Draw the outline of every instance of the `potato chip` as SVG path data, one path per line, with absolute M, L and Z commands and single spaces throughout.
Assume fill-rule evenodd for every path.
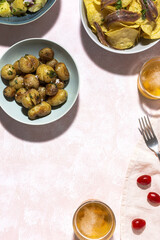
M 135 0 L 131 0 L 133 1 L 131 2 L 129 7 L 128 10 L 134 12 L 141 13 L 142 7 L 139 1 Z
M 85 6 L 89 5 L 89 4 L 94 2 L 94 0 L 83 0 L 83 1 L 85 5 Z
M 96 22 L 100 25 L 103 24 L 104 20 L 104 18 L 100 10 L 101 7 L 96 5 L 96 3 L 95 5 L 93 0 L 91 1 L 93 2 L 88 4 L 88 0 L 84 0 L 85 6 L 86 6 L 87 14 L 88 21 L 92 28 L 95 29 L 94 24 L 94 22 Z
M 126 49 L 130 48 L 135 45 L 137 39 L 139 35 L 139 31 L 135 29 L 129 28 L 123 28 L 113 31 L 108 31 L 107 34 L 107 41 L 113 48 L 120 49 Z
M 101 5 L 101 0 L 94 0 L 94 3 L 98 5 Z
M 122 4 L 122 6 L 123 8 L 128 6 L 132 1 L 133 0 L 121 0 Z
M 155 24 L 152 20 L 152 22 L 150 22 L 147 20 L 146 19 L 142 25 L 141 23 L 141 28 L 144 33 L 145 36 L 146 34 L 150 36 L 155 26 Z
M 131 23 L 127 23 L 117 22 L 113 22 L 110 26 L 110 28 L 109 26 L 110 30 L 114 30 L 117 29 L 124 27 L 131 28 L 139 28 L 139 24 Z
M 125 49 L 130 48 L 136 44 L 138 38 L 142 37 L 150 39 L 156 39 L 160 38 L 160 0 L 153 0 L 156 7 L 154 10 L 158 11 L 158 15 L 157 19 L 153 20 L 148 18 L 148 15 L 146 15 L 146 9 L 142 9 L 142 5 L 141 0 L 121 0 L 116 3 L 111 1 L 110 4 L 112 5 L 107 5 L 101 10 L 102 0 L 83 0 L 86 6 L 87 14 L 88 21 L 94 33 L 97 33 L 97 29 L 95 27 L 95 21 L 99 25 L 108 42 L 113 48 L 120 49 Z M 129 17 L 133 16 L 133 13 L 137 13 L 139 18 L 133 20 Z M 131 13 L 127 13 L 129 14 L 128 20 L 125 11 L 133 12 Z M 125 14 L 121 18 L 118 14 L 119 10 L 121 14 Z M 112 14 L 112 13 L 116 12 L 116 14 Z M 112 16 L 108 16 L 110 13 Z M 110 22 L 108 23 L 109 19 L 110 17 Z
M 143 34 L 143 37 L 149 39 L 159 39 L 160 37 L 160 18 L 158 18 L 156 22 L 155 26 L 153 30 L 150 34 Z

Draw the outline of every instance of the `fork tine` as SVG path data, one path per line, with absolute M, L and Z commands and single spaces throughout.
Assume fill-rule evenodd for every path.
M 150 126 L 147 121 L 146 117 L 144 115 L 144 119 L 146 126 L 146 130 L 150 138 L 154 137 L 151 129 Z
M 143 130 L 142 132 L 140 128 L 138 128 L 140 132 L 143 137 L 145 142 L 147 141 L 145 134 L 144 135 Z
M 147 118 L 149 125 L 149 127 L 154 137 L 155 137 L 155 133 L 154 132 L 149 118 L 147 114 Z
M 145 134 L 144 130 L 142 126 L 141 120 L 139 118 L 139 122 L 140 126 L 139 130 L 143 137 L 146 142 L 147 140 L 147 138 Z
M 145 133 L 147 140 L 151 137 L 150 136 L 146 126 L 145 127 L 145 123 L 143 119 L 144 118 L 141 118 L 143 129 Z

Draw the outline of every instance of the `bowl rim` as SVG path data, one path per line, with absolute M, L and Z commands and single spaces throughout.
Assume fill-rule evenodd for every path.
M 83 0 L 79 0 L 79 7 L 80 15 L 82 23 L 82 24 L 88 35 L 95 43 L 105 50 L 106 50 L 113 53 L 120 54 L 128 55 L 131 54 L 139 53 L 149 49 L 159 42 L 160 40 L 160 39 L 154 39 L 150 46 L 148 43 L 147 47 L 143 48 L 139 50 L 134 50 L 133 52 L 134 47 L 133 47 L 129 49 L 120 50 L 104 46 L 104 45 L 100 43 L 98 39 L 97 38 L 97 42 L 96 40 L 91 33 L 88 28 L 90 27 L 88 26 L 86 26 L 82 12 L 83 8 L 85 7 L 84 4 Z M 86 19 L 88 22 L 87 18 L 86 16 Z
M 42 13 L 38 15 L 36 18 L 29 18 L 29 19 L 25 20 L 25 22 L 21 22 L 21 23 L 20 22 L 15 23 L 15 22 L 13 23 L 13 22 L 1 22 L 1 17 L 0 17 L 0 24 L 2 24 L 2 25 L 8 25 L 8 26 L 21 26 L 21 25 L 24 25 L 29 23 L 31 23 L 39 19 L 39 18 L 42 17 L 44 14 L 48 12 L 53 6 L 56 3 L 57 0 L 54 0 L 54 2 L 51 2 L 50 6 L 45 11 L 42 11 Z M 46 2 L 46 4 L 48 3 Z M 53 1 L 53 0 L 50 0 Z M 44 5 L 45 6 L 45 5 Z M 34 15 L 33 16 L 34 16 Z
M 23 120 L 19 119 L 17 119 L 13 117 L 4 109 L 3 104 L 2 105 L 0 100 L 0 106 L 7 115 L 11 118 L 18 122 L 28 125 L 36 126 L 45 125 L 52 123 L 60 119 L 71 110 L 71 109 L 75 103 L 77 99 L 79 94 L 80 82 L 80 77 L 79 70 L 77 64 L 75 60 L 70 53 L 64 46 L 60 45 L 57 43 L 47 39 L 39 38 L 28 38 L 17 42 L 10 47 L 4 53 L 0 58 L 0 62 L 7 52 L 16 46 L 24 42 L 33 41 L 51 42 L 49 43 L 54 44 L 61 48 L 66 52 L 67 52 L 70 57 L 74 63 L 77 71 L 77 77 L 78 75 L 77 84 L 77 88 L 76 93 L 74 97 L 74 99 L 71 103 L 69 107 L 58 117 L 52 120 L 44 122 L 40 122 L 32 121 L 33 120 L 28 121 L 24 122 Z M 28 118 L 26 119 L 28 120 Z

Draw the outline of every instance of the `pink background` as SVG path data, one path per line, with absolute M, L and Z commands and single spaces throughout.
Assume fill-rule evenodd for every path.
M 61 119 L 51 124 L 44 126 L 26 126 L 8 117 L 0 108 L 0 150 L 1 154 L 0 165 L 0 240 L 51 240 L 55 239 L 62 240 L 75 240 L 72 225 L 72 217 L 77 207 L 84 201 L 91 198 L 103 201 L 112 208 L 116 216 L 117 224 L 113 240 L 120 240 L 120 212 L 122 192 L 127 168 L 132 154 L 139 138 L 141 137 L 138 131 L 138 118 L 146 113 L 159 118 L 160 102 L 148 101 L 139 95 L 137 89 L 137 75 L 141 66 L 147 59 L 160 54 L 160 43 L 142 53 L 131 55 L 118 55 L 105 51 L 95 44 L 87 35 L 81 23 L 79 12 L 79 0 L 57 0 L 56 4 L 43 16 L 38 20 L 27 25 L 15 27 L 0 25 L 0 52 L 1 56 L 10 46 L 18 41 L 31 37 L 48 39 L 58 43 L 68 50 L 78 65 L 80 77 L 80 90 L 78 99 L 71 110 Z

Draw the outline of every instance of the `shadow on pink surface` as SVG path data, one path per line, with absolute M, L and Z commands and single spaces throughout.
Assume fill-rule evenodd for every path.
M 4 127 L 9 132 L 16 137 L 26 141 L 35 142 L 42 142 L 51 140 L 58 137 L 68 130 L 74 121 L 76 117 L 78 111 L 79 105 L 79 97 L 78 97 L 75 103 L 68 113 L 66 114 L 60 119 L 52 123 L 46 125 L 34 126 L 24 124 L 17 121 L 8 116 L 1 108 L 0 111 L 0 119 L 1 123 Z
M 83 27 L 82 22 L 80 25 L 80 32 L 82 44 L 88 56 L 96 65 L 105 70 L 109 72 L 124 75 L 133 75 L 138 74 L 140 70 L 143 63 L 147 60 L 155 56 L 157 56 L 157 53 L 159 53 L 160 42 L 148 50 L 145 51 L 140 53 L 134 54 L 118 54 L 107 51 L 106 51 L 95 43 L 94 42 L 88 35 Z
M 31 38 L 40 38 L 48 32 L 56 23 L 57 19 L 58 19 L 61 8 L 61 0 L 57 0 L 55 4 L 52 6 L 50 10 L 41 17 L 34 22 L 29 23 L 24 25 L 17 26 L 13 26 L 1 25 L 1 32 L 0 45 L 6 46 L 10 46 L 21 40 Z M 14 34 L 14 31 L 16 31 L 16 34 Z M 24 28 L 25 26 L 25 30 L 24 32 Z
M 75 234 L 73 234 L 73 236 L 72 240 L 79 240 Z M 114 236 L 113 235 L 110 239 L 110 240 L 114 240 Z
M 141 108 L 144 112 L 144 114 L 146 114 L 152 117 L 156 117 L 156 118 L 160 117 L 160 100 L 156 100 L 148 99 L 141 95 L 137 89 L 139 96 L 139 101 Z

